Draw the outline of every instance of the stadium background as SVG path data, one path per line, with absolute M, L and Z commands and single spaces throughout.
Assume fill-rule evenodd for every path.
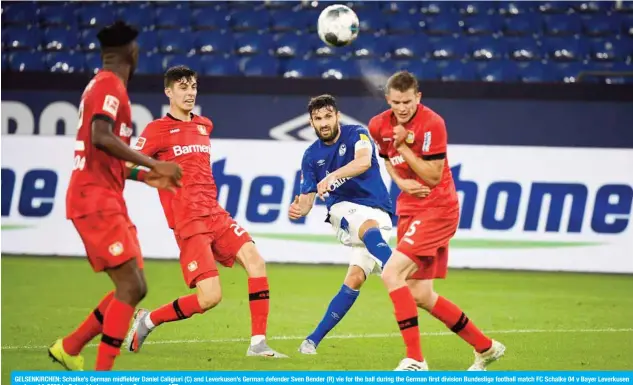
M 186 322 L 162 327 L 141 355 L 122 357 L 119 368 L 227 370 L 280 369 L 390 370 L 403 352 L 388 299 L 378 279 L 369 280 L 353 310 L 322 346 L 318 357 L 299 357 L 295 352 L 300 340 L 313 328 L 344 277 L 346 256 L 323 222 L 324 207 L 318 207 L 305 222 L 291 223 L 284 214 L 296 191 L 300 156 L 313 136 L 305 111 L 308 97 L 327 92 L 338 96 L 345 122 L 365 122 L 386 107 L 379 86 L 393 70 L 405 68 L 420 76 L 424 102 L 442 114 L 448 124 L 450 160 L 462 201 L 460 228 L 452 248 L 450 279 L 437 285 L 440 291 L 460 304 L 481 327 L 506 343 L 510 350 L 499 369 L 631 369 L 633 360 L 633 262 L 630 218 L 633 195 L 633 90 L 629 84 L 633 49 L 633 5 L 629 2 L 368 2 L 351 4 L 361 18 L 361 37 L 350 47 L 333 50 L 320 44 L 313 29 L 323 2 L 68 3 L 48 2 L 2 2 L 2 380 L 14 369 L 51 369 L 43 348 L 75 325 L 110 286 L 104 277 L 94 277 L 84 259 L 60 257 L 84 255 L 80 240 L 64 216 L 64 194 L 70 172 L 80 93 L 98 64 L 95 29 L 119 16 L 140 26 L 142 54 L 138 73 L 130 84 L 135 132 L 167 111 L 160 73 L 167 65 L 187 64 L 201 72 L 197 111 L 213 119 L 212 160 L 222 203 L 253 234 L 264 257 L 271 263 L 272 302 L 270 332 L 275 347 L 292 355 L 292 359 L 274 363 L 243 358 L 248 328 L 245 276 L 239 269 L 223 269 L 224 300 L 218 309 Z M 177 251 L 153 191 L 130 183 L 126 193 L 146 257 L 158 259 L 146 263 L 150 292 L 143 306 L 155 307 L 185 292 L 175 259 Z M 470 351 L 428 316 L 421 315 L 424 348 L 433 369 L 460 369 L 468 366 Z M 94 356 L 95 348 L 85 350 L 89 363 Z M 394 197 L 398 188 L 388 183 Z

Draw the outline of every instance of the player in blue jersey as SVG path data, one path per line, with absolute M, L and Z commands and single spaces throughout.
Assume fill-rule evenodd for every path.
M 316 354 L 317 347 L 322 340 L 346 314 L 358 297 L 361 286 L 372 272 L 379 273 L 392 253 L 388 243 L 391 237 L 393 208 L 389 194 L 381 176 L 374 145 L 366 128 L 355 125 L 339 125 L 340 115 L 334 97 L 327 94 L 311 99 L 308 105 L 311 124 L 319 138 L 304 153 L 302 164 L 301 193 L 289 207 L 289 219 L 299 219 L 309 213 L 317 196 L 325 201 L 328 211 L 326 221 L 331 224 L 340 242 L 351 247 L 350 265 L 342 287 L 332 300 L 323 318 L 317 327 L 300 345 L 299 352 L 306 354 Z M 421 198 L 429 194 L 429 189 L 420 185 L 415 192 Z

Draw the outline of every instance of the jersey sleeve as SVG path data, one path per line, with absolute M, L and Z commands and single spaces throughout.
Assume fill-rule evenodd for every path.
M 447 145 L 447 134 L 445 124 L 442 119 L 435 119 L 424 132 L 422 140 L 422 146 L 421 155 L 424 160 L 432 160 L 443 159 L 446 157 Z
M 162 143 L 161 144 L 162 138 L 159 134 L 156 123 L 150 123 L 144 130 L 138 138 L 132 148 L 150 157 L 154 157 L 159 151 L 161 147 Z
M 312 163 L 311 158 L 309 151 L 306 151 L 303 157 L 301 171 L 301 177 L 300 190 L 301 194 L 306 194 L 318 191 L 317 190 L 317 182 Z
M 368 126 L 371 137 L 375 143 L 378 149 L 378 155 L 383 158 L 388 158 L 387 149 L 380 135 L 381 124 L 381 120 L 379 116 L 374 116 L 370 121 Z
M 372 146 L 369 133 L 365 128 L 359 126 L 352 130 L 351 130 L 350 134 L 348 138 L 348 145 L 354 147 L 354 151 L 356 152 L 362 149 L 372 149 Z
M 209 135 L 211 135 L 213 131 L 214 127 L 214 125 L 211 119 L 204 117 L 206 123 L 209 127 Z
M 109 77 L 101 80 L 96 83 L 90 97 L 90 104 L 92 107 L 90 112 L 92 116 L 90 117 L 91 121 L 96 118 L 100 118 L 114 123 L 120 110 L 127 98 L 124 91 L 114 79 Z

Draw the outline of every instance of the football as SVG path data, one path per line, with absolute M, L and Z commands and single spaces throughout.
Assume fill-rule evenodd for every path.
M 359 19 L 355 12 L 350 8 L 344 5 L 330 5 L 322 11 L 318 19 L 318 33 L 321 40 L 328 45 L 336 47 L 340 47 L 348 45 L 357 38 L 359 31 Z

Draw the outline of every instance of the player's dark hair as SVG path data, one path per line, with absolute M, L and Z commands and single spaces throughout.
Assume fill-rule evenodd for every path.
M 102 49 L 121 47 L 126 45 L 135 40 L 139 32 L 135 27 L 129 25 L 122 21 L 117 21 L 113 24 L 102 28 L 97 34 L 97 38 L 99 41 Z
M 177 65 L 179 66 L 174 66 L 170 68 L 165 72 L 164 77 L 164 84 L 165 88 L 169 88 L 176 82 L 183 78 L 189 80 L 193 79 L 197 79 L 198 76 L 196 72 L 188 67 L 183 65 Z
M 388 80 L 386 85 L 385 92 L 388 93 L 392 89 L 402 92 L 405 92 L 412 89 L 417 93 L 419 90 L 418 82 L 415 76 L 407 71 L 399 71 L 391 76 Z
M 308 111 L 311 117 L 313 112 L 327 107 L 332 107 L 336 113 L 338 110 L 335 97 L 328 94 L 324 94 L 316 97 L 311 98 L 308 104 Z

